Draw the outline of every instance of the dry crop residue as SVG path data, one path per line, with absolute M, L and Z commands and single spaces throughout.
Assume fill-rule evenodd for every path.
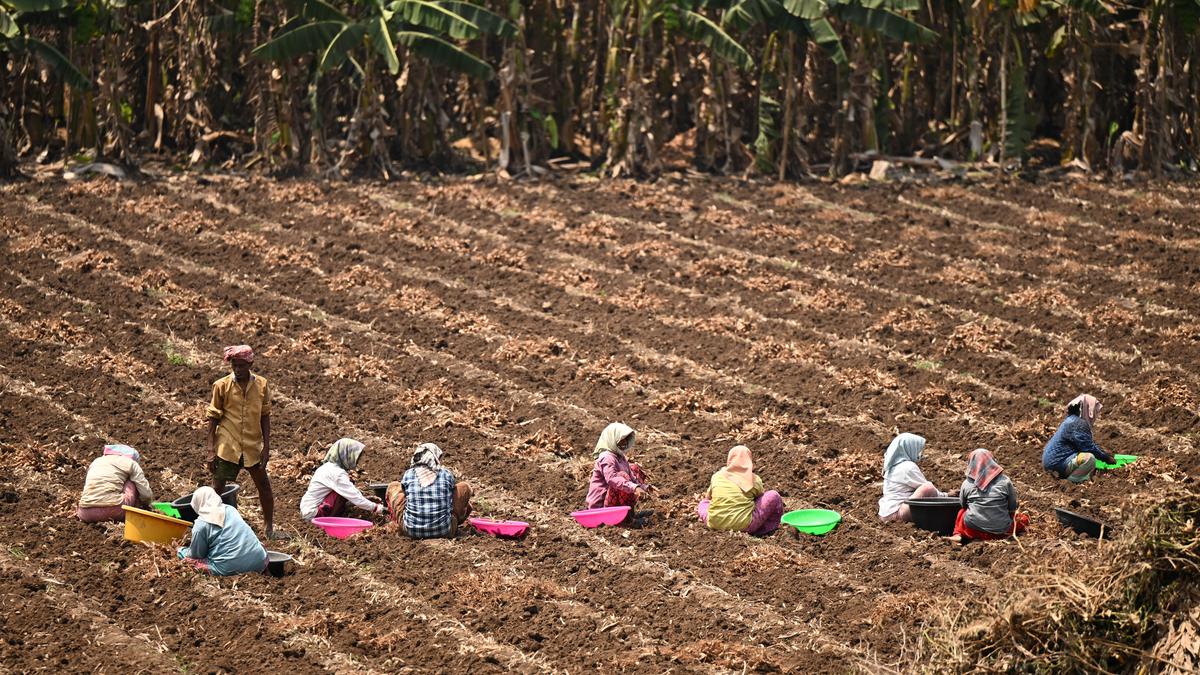
M 136 669 L 318 671 L 832 671 L 918 668 L 915 637 L 934 607 L 963 593 L 996 593 L 1022 583 L 1018 571 L 1071 549 L 1073 559 L 1103 565 L 1096 541 L 1060 536 L 1052 508 L 1080 508 L 1115 520 L 1166 484 L 1192 486 L 1197 470 L 1198 272 L 1184 243 L 1200 231 L 1186 195 L 1162 186 L 1121 202 L 1139 216 L 1136 228 L 1109 207 L 1112 196 L 1085 186 L 1008 184 L 893 190 L 825 185 L 753 185 L 706 179 L 648 184 L 575 179 L 530 183 L 451 179 L 369 186 L 231 178 L 208 184 L 184 177 L 142 184 L 36 182 L 5 186 L 1 273 L 0 447 L 15 460 L 0 472 L 0 595 L 15 610 L 0 617 L 1 657 L 14 670 Z M 105 441 L 135 445 L 158 496 L 175 498 L 205 480 L 203 412 L 223 344 L 252 343 L 279 398 L 272 414 L 277 521 L 298 538 L 277 546 L 298 558 L 294 576 L 204 580 L 163 553 L 122 542 L 119 528 L 84 525 L 69 516 L 88 466 Z M 344 541 L 329 539 L 299 518 L 297 501 L 329 442 L 356 432 L 367 441 L 359 483 L 397 480 L 416 442 L 437 442 L 450 466 L 475 485 L 479 514 L 531 522 L 531 534 L 515 543 L 468 532 L 455 542 L 411 542 L 382 529 Z M 945 491 L 959 486 L 966 451 L 987 446 L 1005 466 L 1035 524 L 1020 542 L 954 548 L 906 524 L 882 524 L 876 516 L 882 452 L 897 430 L 927 437 L 925 473 Z M 780 490 L 789 509 L 824 507 L 843 513 L 842 525 L 822 539 L 779 533 L 764 540 L 710 532 L 694 517 L 695 501 L 734 443 L 749 444 L 766 487 Z M 660 521 L 646 529 L 583 531 L 566 514 L 582 506 L 595 438 L 608 421 L 624 421 L 641 432 L 634 453 L 656 484 Z M 1085 388 L 1107 404 L 1096 435 L 1103 448 L 1146 458 L 1078 487 L 1051 478 L 1040 467 L 1040 450 L 1069 400 Z M 256 489 L 243 477 L 242 512 L 256 528 L 262 525 Z

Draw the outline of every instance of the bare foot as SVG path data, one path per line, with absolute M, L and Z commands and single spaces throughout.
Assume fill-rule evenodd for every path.
M 944 540 L 948 541 L 960 546 L 964 544 L 965 542 L 962 536 L 957 534 L 947 537 L 943 537 Z

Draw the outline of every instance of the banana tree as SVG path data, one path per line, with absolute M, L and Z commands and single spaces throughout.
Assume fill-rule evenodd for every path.
M 37 58 L 66 85 L 80 91 L 91 89 L 91 82 L 74 63 L 48 42 L 33 36 L 29 30 L 31 25 L 70 8 L 68 0 L 0 0 L 0 73 L 8 73 L 10 59 L 15 55 L 30 54 Z M 16 145 L 13 135 L 15 118 L 22 112 L 15 109 L 15 99 L 8 90 L 9 77 L 0 77 L 0 178 L 11 178 L 18 174 Z
M 856 46 L 862 52 L 857 60 L 859 68 L 870 68 L 871 63 L 884 70 L 887 65 L 881 49 L 868 50 L 878 45 L 877 38 L 885 38 L 904 43 L 927 43 L 938 37 L 935 33 L 904 15 L 921 9 L 920 0 L 740 0 L 728 8 L 723 17 L 724 26 L 742 32 L 760 29 L 768 34 L 760 63 L 758 105 L 758 132 L 755 144 L 757 167 L 764 173 L 773 172 L 783 179 L 794 162 L 799 171 L 806 171 L 806 157 L 801 136 L 805 121 L 800 104 L 804 65 L 809 62 L 807 48 L 810 43 L 816 45 L 835 64 L 838 98 L 833 165 L 836 169 L 847 152 L 850 123 L 858 121 L 869 149 L 878 149 L 880 134 L 872 112 L 885 101 L 886 91 L 876 93 L 871 89 L 879 74 L 867 72 L 851 79 L 850 60 L 836 24 L 854 27 L 858 32 Z
M 347 131 L 346 146 L 334 167 L 337 171 L 354 159 L 371 159 L 386 177 L 392 172 L 387 138 L 395 133 L 386 123 L 385 92 L 378 66 L 382 64 L 390 76 L 400 75 L 403 49 L 434 65 L 444 67 L 471 77 L 487 80 L 494 76 L 493 67 L 454 42 L 472 40 L 485 33 L 505 37 L 515 35 L 515 28 L 504 18 L 481 7 L 462 0 L 374 0 L 356 5 L 357 13 L 349 14 L 322 0 L 300 0 L 292 4 L 298 14 L 278 30 L 276 35 L 253 51 L 259 58 L 284 63 L 309 55 L 313 56 L 310 96 L 315 131 L 322 132 L 322 77 L 335 71 L 347 74 L 357 87 L 355 111 Z
M 657 153 L 660 142 L 666 138 L 666 130 L 660 129 L 657 103 L 663 96 L 654 86 L 672 79 L 659 77 L 656 69 L 671 62 L 665 55 L 677 39 L 703 45 L 713 57 L 744 70 L 751 70 L 754 62 L 743 46 L 722 29 L 720 25 L 700 12 L 703 3 L 693 0 L 613 0 L 604 78 L 606 91 L 600 115 L 607 129 L 607 149 L 606 170 L 611 175 L 652 173 L 657 170 L 659 163 Z

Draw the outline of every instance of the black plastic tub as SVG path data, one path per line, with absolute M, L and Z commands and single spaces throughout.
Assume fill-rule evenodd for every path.
M 275 577 L 282 577 L 289 573 L 293 557 L 285 553 L 267 550 L 268 565 L 265 571 L 268 574 Z
M 1078 533 L 1097 538 L 1102 536 L 1111 532 L 1111 528 L 1100 522 L 1064 509 L 1059 508 L 1055 508 L 1055 513 L 1058 521 L 1063 527 L 1067 527 Z
M 961 507 L 961 503 L 959 497 L 935 497 L 920 499 L 910 499 L 905 502 L 910 508 L 914 525 L 920 529 L 935 532 L 943 536 L 950 536 L 953 532 L 957 515 Z
M 370 483 L 369 488 L 378 498 L 386 504 L 386 494 L 389 483 Z
M 179 512 L 181 519 L 193 522 L 197 519 L 197 515 L 191 506 L 192 497 L 194 493 L 190 493 L 172 502 L 172 504 Z M 236 484 L 228 484 L 221 496 L 223 502 L 236 508 L 237 506 L 237 495 L 240 490 L 240 485 Z

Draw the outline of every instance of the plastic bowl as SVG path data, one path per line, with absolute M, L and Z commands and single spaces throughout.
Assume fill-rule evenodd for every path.
M 197 519 L 197 515 L 191 506 L 191 500 L 194 493 L 190 493 L 170 503 L 178 511 L 178 517 L 189 522 L 193 522 Z M 237 495 L 240 490 L 240 485 L 236 484 L 228 484 L 221 496 L 223 502 L 231 506 L 237 507 Z
M 1114 457 L 1115 462 L 1110 464 L 1098 459 L 1095 465 L 1098 470 L 1110 470 L 1120 468 L 1133 463 L 1139 458 L 1134 455 L 1115 454 Z
M 822 509 L 806 509 L 792 511 L 783 515 L 782 522 L 794 528 L 799 532 L 815 535 L 823 535 L 834 529 L 841 520 L 841 515 L 834 511 Z
M 150 505 L 154 509 L 169 517 L 180 519 L 180 512 L 169 502 L 155 502 Z
M 525 533 L 528 528 L 528 523 L 517 521 L 500 521 L 484 518 L 469 518 L 468 521 L 475 529 L 495 536 L 506 537 L 519 537 Z
M 571 512 L 571 516 L 581 525 L 586 528 L 594 528 L 604 525 L 617 525 L 625 520 L 631 508 L 630 506 L 615 506 Z
M 121 507 L 125 513 L 124 538 L 131 541 L 150 543 L 170 544 L 175 540 L 183 538 L 192 525 L 186 521 L 166 516 L 156 512 L 149 511 L 125 505 Z
M 353 518 L 331 517 L 319 517 L 313 518 L 312 523 L 323 529 L 326 533 L 335 538 L 344 539 L 360 531 L 372 528 L 375 525 L 369 521 Z
M 1101 537 L 1105 532 L 1111 532 L 1111 528 L 1103 523 L 1061 508 L 1055 508 L 1055 513 L 1058 521 L 1062 526 L 1070 528 L 1076 532 L 1097 538 Z
M 948 536 L 952 534 L 961 504 L 959 497 L 936 497 L 920 499 L 910 499 L 905 502 L 910 508 L 913 524 L 920 529 L 939 533 L 943 536 Z
M 267 550 L 268 565 L 265 572 L 275 577 L 283 577 L 288 571 L 289 565 L 293 560 L 292 556 L 281 552 Z

